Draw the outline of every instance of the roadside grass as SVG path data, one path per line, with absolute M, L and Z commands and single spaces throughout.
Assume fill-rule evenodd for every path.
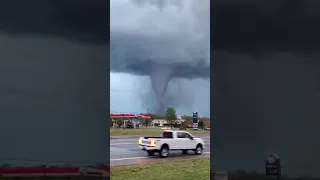
M 210 158 L 201 158 L 199 159 L 178 160 L 162 163 L 158 163 L 142 165 L 122 166 L 115 167 L 111 167 L 110 180 L 123 180 L 127 179 L 134 180 L 164 180 L 162 179 L 171 180 L 210 180 Z
M 147 128 L 131 129 L 113 128 L 111 128 L 110 131 L 110 135 L 112 136 L 129 135 L 144 135 L 159 136 L 164 131 L 160 128 Z M 207 130 L 196 130 L 188 129 L 186 130 L 192 134 L 208 134 L 211 132 Z M 178 130 L 177 128 L 176 130 Z

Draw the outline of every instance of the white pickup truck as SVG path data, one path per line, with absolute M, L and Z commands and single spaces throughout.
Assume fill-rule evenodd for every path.
M 204 143 L 203 139 L 194 137 L 189 133 L 185 131 L 180 131 L 164 130 L 162 136 L 163 137 L 140 137 L 138 141 L 139 143 L 139 148 L 147 152 L 149 156 L 153 156 L 155 153 L 159 153 L 160 158 L 161 157 L 166 157 L 168 156 L 170 151 L 172 151 L 181 150 L 185 155 L 190 150 L 194 151 L 194 153 L 198 155 L 202 154 L 204 147 Z

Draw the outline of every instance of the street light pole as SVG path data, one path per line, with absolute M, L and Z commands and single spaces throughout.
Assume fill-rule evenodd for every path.
M 146 124 L 146 128 L 147 128 L 147 124 L 148 124 L 147 120 L 145 119 Z M 147 109 L 147 115 L 148 113 L 148 107 Z

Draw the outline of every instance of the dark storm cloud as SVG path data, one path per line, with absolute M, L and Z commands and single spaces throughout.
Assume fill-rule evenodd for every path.
M 126 1 L 115 1 L 111 3 L 111 29 L 110 33 L 111 43 L 111 71 L 118 72 L 125 72 L 142 75 L 150 75 L 154 69 L 158 64 L 167 66 L 167 69 L 179 69 L 172 77 L 198 78 L 196 77 L 208 78 L 210 69 L 209 41 L 210 37 L 209 16 L 209 1 L 205 0 L 200 3 L 196 3 L 191 1 L 171 0 L 131 0 Z M 119 13 L 120 8 L 124 9 L 125 13 Z M 132 18 L 132 22 L 126 20 Z M 157 6 L 158 10 L 153 9 Z
M 212 12 L 212 22 L 214 23 L 212 36 L 213 40 L 213 49 L 218 50 L 225 50 L 239 52 L 247 52 L 252 53 L 252 51 L 281 51 L 300 52 L 305 50 L 310 51 L 319 49 L 320 36 L 318 34 L 320 31 L 320 14 L 317 10 L 320 6 L 318 1 L 292 1 L 288 0 L 270 1 L 267 3 L 247 0 L 240 3 L 235 1 L 214 1 Z
M 70 0 L 66 1 L 60 0 L 49 0 L 45 1 L 39 0 L 24 1 L 12 0 L 0 1 L 0 32 L 16 35 L 45 36 L 51 36 L 65 38 L 69 40 L 89 42 L 92 43 L 106 43 L 108 40 L 109 34 L 107 33 L 109 24 L 105 21 L 109 8 L 108 1 L 104 0 L 96 0 L 92 1 L 84 0 Z
M 164 96 L 170 81 L 174 78 L 183 78 L 187 79 L 196 78 L 201 78 L 208 79 L 210 75 L 210 49 L 209 42 L 210 38 L 209 15 L 210 12 L 208 0 L 198 1 L 187 0 L 183 1 L 179 0 L 169 0 L 165 1 L 151 0 L 147 1 L 139 0 L 137 1 L 123 0 L 111 2 L 111 26 L 110 41 L 111 59 L 110 68 L 112 72 L 121 72 L 138 75 L 146 75 L 150 77 L 153 90 L 155 94 L 157 103 L 159 107 L 156 113 L 162 113 L 165 107 Z
M 184 78 L 208 78 L 210 75 L 210 65 L 205 53 L 201 47 L 194 47 L 190 46 L 188 50 L 184 50 L 183 40 L 179 37 L 172 40 L 169 36 L 165 39 L 146 37 L 142 35 L 126 35 L 114 33 L 111 33 L 110 51 L 112 59 L 111 62 L 111 71 L 118 72 L 124 72 L 139 75 L 151 75 L 158 66 L 166 65 L 168 70 L 173 68 L 174 70 L 171 77 Z
M 267 1 L 263 2 L 255 1 L 228 1 L 216 1 L 212 10 L 213 30 L 211 36 L 213 37 L 211 54 L 213 59 L 213 86 L 212 95 L 214 100 L 212 109 L 215 118 L 212 124 L 214 133 L 213 140 L 215 148 L 213 150 L 214 167 L 221 169 L 239 169 L 264 171 L 263 164 L 268 153 L 275 152 L 280 155 L 282 165 L 285 169 L 284 173 L 294 176 L 304 174 L 319 175 L 318 162 L 314 159 L 319 159 L 320 144 L 315 137 L 319 136 L 319 102 L 320 71 L 319 56 L 320 43 L 319 32 L 319 1 Z

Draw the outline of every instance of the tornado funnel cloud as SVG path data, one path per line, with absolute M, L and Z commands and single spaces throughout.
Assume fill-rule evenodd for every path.
M 154 94 L 155 98 L 151 101 L 149 99 L 141 106 L 146 106 L 153 113 L 163 114 L 165 107 L 168 104 L 166 91 L 171 87 L 167 86 L 172 78 L 181 80 L 190 79 L 209 79 L 210 75 L 210 42 L 210 11 L 209 0 L 203 0 L 200 2 L 192 0 L 127 0 L 119 1 L 111 0 L 110 16 L 112 17 L 110 23 L 110 69 L 112 73 L 122 73 L 140 76 L 148 76 L 151 81 L 151 87 L 148 94 Z M 174 91 L 172 95 L 172 100 L 177 103 L 176 108 L 183 106 L 181 102 L 182 96 L 179 92 Z
M 163 98 L 163 97 L 167 89 L 169 83 L 175 70 L 175 67 L 169 65 L 165 65 L 153 64 L 152 67 L 150 76 L 151 80 L 152 88 L 155 94 L 156 98 L 156 109 L 155 111 L 160 114 L 163 114 L 164 112 L 165 104 Z

